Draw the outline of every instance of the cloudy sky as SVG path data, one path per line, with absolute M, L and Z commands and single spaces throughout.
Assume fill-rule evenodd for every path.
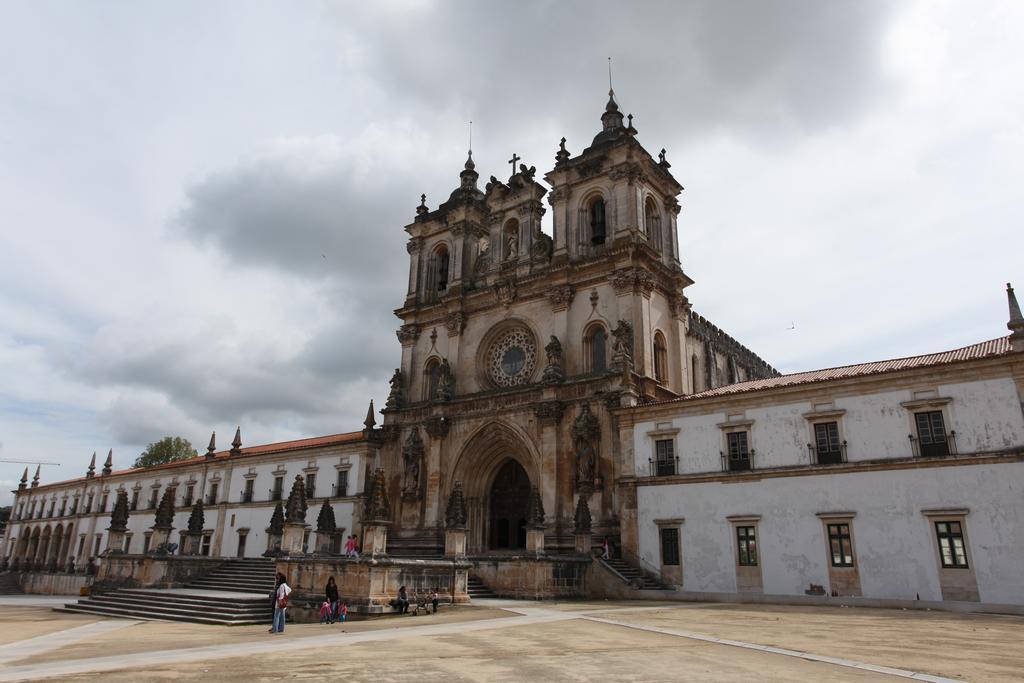
M 116 466 L 127 466 L 147 443 L 173 433 L 202 446 L 214 428 L 224 445 L 238 424 L 248 444 L 358 429 L 371 396 L 380 403 L 401 353 L 394 334 L 407 271 L 403 229 L 424 191 L 432 208 L 457 185 L 473 119 L 475 160 L 482 177 L 506 174 L 513 151 L 544 173 L 563 134 L 577 154 L 597 131 L 607 89 L 606 58 L 613 57 L 616 97 L 651 152 L 664 147 L 683 186 L 680 239 L 694 307 L 785 372 L 949 349 L 1006 334 L 1005 281 L 1024 280 L 1024 211 L 1019 200 L 1024 158 L 1024 4 L 1017 2 L 426 2 L 4 2 L 0 9 L 0 458 L 60 462 L 43 468 L 43 481 L 79 476 L 93 451 L 114 449 Z M 0 504 L 6 503 L 24 465 L 0 464 Z

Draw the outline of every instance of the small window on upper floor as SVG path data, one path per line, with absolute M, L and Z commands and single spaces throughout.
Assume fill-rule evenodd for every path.
M 607 235 L 605 202 L 603 198 L 599 197 L 591 201 L 588 208 L 588 215 L 590 230 L 590 240 L 592 245 L 600 245 L 605 243 Z
M 645 202 L 644 209 L 644 221 L 648 239 L 650 244 L 657 250 L 661 252 L 663 248 L 663 235 L 661 227 L 661 216 L 656 204 L 652 197 L 648 197 Z
M 441 366 L 440 361 L 436 358 L 430 358 L 424 368 L 423 400 L 433 400 L 437 398 L 439 389 L 441 370 Z
M 925 457 L 950 455 L 949 435 L 946 434 L 942 410 L 914 413 L 920 455 Z
M 607 370 L 607 335 L 604 329 L 601 325 L 593 325 L 586 333 L 584 337 L 584 353 L 586 366 L 585 367 L 586 372 L 602 372 Z

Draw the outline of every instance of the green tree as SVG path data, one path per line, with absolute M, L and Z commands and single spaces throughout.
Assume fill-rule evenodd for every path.
M 144 452 L 135 460 L 134 467 L 147 467 L 195 457 L 199 454 L 188 440 L 180 437 L 172 437 L 168 436 L 154 443 L 150 443 Z

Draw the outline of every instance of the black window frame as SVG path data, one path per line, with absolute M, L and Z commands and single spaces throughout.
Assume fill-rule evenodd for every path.
M 959 520 L 937 520 L 933 523 L 939 548 L 940 563 L 943 568 L 954 569 L 970 569 L 967 557 L 966 539 L 963 530 L 963 523 Z M 950 560 L 947 561 L 947 549 Z M 952 530 L 955 525 L 956 531 Z
M 817 464 L 838 464 L 842 462 L 842 444 L 839 437 L 839 421 L 822 421 L 813 423 L 814 439 L 814 445 Z
M 274 476 L 274 484 L 271 493 L 271 501 L 278 501 L 282 500 L 283 494 L 284 476 Z
M 607 207 L 603 197 L 597 197 L 591 201 L 588 207 L 588 213 L 589 223 L 591 230 L 591 244 L 595 246 L 605 244 L 608 236 L 607 225 Z
M 737 555 L 737 562 L 738 566 L 759 566 L 756 525 L 736 525 Z
M 253 500 L 255 481 L 254 477 L 245 480 L 242 496 L 242 503 L 251 503 Z
M 340 497 L 346 497 L 348 494 L 349 474 L 349 470 L 345 469 L 342 469 L 337 471 L 337 479 L 335 489 L 335 496 Z
M 855 562 L 853 551 L 851 526 L 849 522 L 828 522 L 827 528 L 830 562 L 832 567 L 842 567 L 849 568 L 854 566 Z
M 678 527 L 666 527 L 659 527 L 659 538 L 660 542 L 663 566 L 679 566 L 681 562 L 679 536 L 679 531 Z
M 657 439 L 654 441 L 655 451 L 655 476 L 671 476 L 677 474 L 676 467 L 676 459 L 674 451 L 674 439 L 668 438 L 666 439 Z
M 304 480 L 305 494 L 307 498 L 315 498 L 317 472 L 312 472 L 310 473 L 306 473 Z
M 749 434 L 747 430 L 737 430 L 726 433 L 727 456 L 727 462 L 729 471 L 743 471 L 752 469 L 751 464 L 749 441 Z

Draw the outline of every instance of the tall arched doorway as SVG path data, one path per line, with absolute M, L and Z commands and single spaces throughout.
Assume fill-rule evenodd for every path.
M 490 535 L 488 545 L 490 549 L 515 549 L 526 548 L 526 519 L 530 489 L 530 479 L 521 465 L 515 460 L 510 458 L 498 471 L 490 490 Z

